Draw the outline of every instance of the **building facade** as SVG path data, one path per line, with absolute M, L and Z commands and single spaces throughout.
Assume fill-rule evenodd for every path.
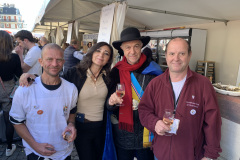
M 22 29 L 24 24 L 24 21 L 22 19 L 22 15 L 20 13 L 19 9 L 15 8 L 15 5 L 13 4 L 8 4 L 4 3 L 3 5 L 0 5 L 0 28 L 7 29 Z

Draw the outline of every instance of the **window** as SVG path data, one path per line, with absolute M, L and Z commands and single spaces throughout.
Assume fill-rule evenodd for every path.
M 22 28 L 22 24 L 19 23 L 18 26 L 18 28 Z

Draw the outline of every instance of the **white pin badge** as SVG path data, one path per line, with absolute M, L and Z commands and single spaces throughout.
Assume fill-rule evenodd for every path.
M 191 115 L 195 115 L 196 114 L 196 110 L 194 109 L 193 108 L 190 112 Z
M 39 106 L 37 105 L 33 107 L 36 109 L 39 109 Z

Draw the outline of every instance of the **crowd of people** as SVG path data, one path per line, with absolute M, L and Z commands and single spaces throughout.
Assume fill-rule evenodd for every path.
M 19 31 L 14 37 L 17 42 L 14 49 L 13 39 L 6 31 L 0 31 L 0 104 L 3 111 L 6 128 L 7 141 L 6 156 L 11 156 L 17 147 L 13 142 L 13 136 L 14 128 L 22 139 L 26 155 L 28 160 L 54 159 L 59 160 L 71 160 L 71 154 L 74 144 L 80 160 L 97 160 L 106 159 L 131 160 L 135 157 L 139 160 L 177 160 L 181 159 L 188 160 L 206 160 L 217 159 L 221 150 L 220 144 L 221 136 L 221 118 L 214 90 L 209 80 L 205 77 L 190 70 L 189 65 L 192 53 L 190 44 L 182 38 L 174 38 L 168 43 L 165 53 L 168 69 L 163 73 L 159 65 L 152 60 L 150 49 L 145 47 L 151 41 L 149 36 L 141 36 L 138 28 L 128 27 L 121 32 L 120 39 L 110 44 L 103 42 L 93 44 L 88 43 L 88 50 L 86 54 L 79 51 L 79 42 L 74 39 L 64 49 L 53 43 L 49 43 L 45 37 L 40 38 L 41 47 L 36 45 L 31 32 L 24 30 Z M 173 110 L 174 117 L 169 125 L 164 119 L 165 110 Z M 122 58 L 112 69 L 113 55 L 113 46 Z M 9 98 L 15 83 L 15 77 L 19 78 L 19 86 L 14 95 L 13 99 Z M 150 145 L 144 145 L 144 136 L 153 134 L 153 140 L 149 141 Z M 124 84 L 125 89 L 121 96 L 116 90 L 117 84 Z M 110 145 L 115 154 L 107 154 Z M 112 141 L 106 138 L 109 134 L 113 137 Z M 28 50 L 24 58 L 24 50 Z M 174 127 L 174 134 L 170 134 Z M 15 49 L 16 54 L 11 52 Z

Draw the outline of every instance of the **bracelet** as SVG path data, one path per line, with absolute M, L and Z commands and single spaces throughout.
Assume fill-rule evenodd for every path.
M 70 121 L 66 123 L 68 124 L 72 123 L 75 127 L 75 122 Z
M 39 77 L 39 75 L 35 74 L 34 75 L 35 77 Z

